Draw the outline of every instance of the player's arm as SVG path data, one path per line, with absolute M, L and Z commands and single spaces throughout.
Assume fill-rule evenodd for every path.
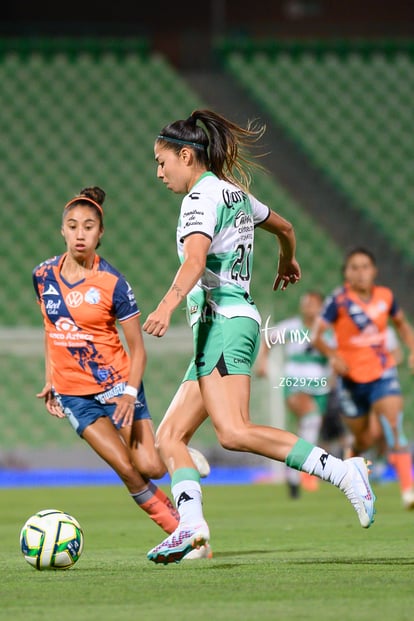
M 164 335 L 169 327 L 171 316 L 175 309 L 180 305 L 187 295 L 192 289 L 202 275 L 205 269 L 208 250 L 212 241 L 208 236 L 199 233 L 195 233 L 185 237 L 183 247 L 184 260 L 177 272 L 171 286 L 155 310 L 148 317 L 142 328 L 149 334 L 160 337 Z
M 388 325 L 386 331 L 386 347 L 387 351 L 391 354 L 395 361 L 396 365 L 400 365 L 404 359 L 404 353 L 399 339 L 396 331 L 392 325 Z
M 409 367 L 414 371 L 414 332 L 413 328 L 409 322 L 406 318 L 404 313 L 400 308 L 392 318 L 393 322 L 402 341 L 409 348 L 408 363 Z
M 127 384 L 138 391 L 143 377 L 147 358 L 139 317 L 139 314 L 121 323 L 121 325 L 125 338 L 129 354 L 130 362 L 130 369 Z M 134 395 L 125 393 L 120 397 L 108 400 L 108 403 L 116 403 L 117 405 L 114 415 L 114 423 L 122 422 L 122 426 L 127 426 L 132 424 L 134 415 L 136 399 Z
M 280 283 L 282 290 L 286 289 L 289 283 L 294 284 L 300 279 L 301 275 L 300 267 L 295 257 L 296 247 L 296 238 L 294 229 L 292 224 L 274 211 L 270 210 L 269 216 L 263 223 L 259 224 L 260 227 L 276 236 L 279 244 L 279 260 L 277 274 L 273 286 L 273 290 L 278 290 Z
M 130 359 L 130 369 L 129 373 L 128 384 L 138 389 L 141 383 L 144 374 L 147 358 L 140 322 L 139 316 L 137 315 L 121 324 L 123 330 L 129 353 Z
M 44 349 L 45 371 L 45 383 L 43 388 L 40 392 L 36 394 L 36 398 L 44 399 L 46 408 L 50 414 L 59 418 L 64 418 L 65 416 L 54 394 L 52 385 L 51 376 L 50 354 L 49 352 L 47 335 L 45 332 L 44 337 Z
M 337 354 L 337 349 L 328 343 L 324 336 L 325 333 L 331 328 L 331 324 L 322 317 L 318 317 L 315 321 L 311 334 L 311 343 L 313 347 L 321 352 L 329 361 L 334 372 L 340 375 L 345 375 L 348 371 L 348 366 L 342 358 Z

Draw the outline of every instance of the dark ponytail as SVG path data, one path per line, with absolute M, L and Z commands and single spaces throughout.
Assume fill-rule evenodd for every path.
M 194 150 L 196 161 L 212 172 L 219 178 L 233 183 L 248 192 L 251 181 L 250 168 L 264 169 L 247 154 L 247 149 L 264 135 L 265 126 L 249 123 L 247 128 L 243 128 L 212 111 L 204 109 L 205 110 L 194 110 L 186 120 L 178 120 L 164 127 L 157 138 L 157 141 L 164 141 L 165 145 L 179 153 L 183 146 L 188 146 Z

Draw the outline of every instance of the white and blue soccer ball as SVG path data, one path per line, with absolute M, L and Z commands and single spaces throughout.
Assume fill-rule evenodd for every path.
M 21 551 L 26 561 L 37 570 L 58 570 L 70 568 L 78 561 L 83 551 L 84 539 L 83 531 L 78 521 L 72 516 L 62 511 L 54 509 L 40 511 L 29 518 L 25 523 L 20 532 L 20 543 Z

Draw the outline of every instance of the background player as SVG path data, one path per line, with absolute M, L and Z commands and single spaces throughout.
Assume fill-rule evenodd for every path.
M 67 417 L 79 436 L 86 440 L 93 450 L 115 470 L 126 486 L 135 502 L 160 526 L 169 533 L 176 529 L 178 515 L 169 497 L 149 479 L 162 477 L 167 470 L 155 448 L 153 427 L 146 401 L 142 379 L 146 361 L 146 355 L 139 319 L 139 312 L 133 291 L 124 276 L 95 252 L 104 233 L 103 214 L 104 191 L 97 187 L 83 189 L 80 194 L 68 202 L 64 209 L 61 232 L 67 247 L 66 253 L 44 261 L 33 270 L 33 283 L 44 320 L 45 340 L 45 385 L 37 396 L 44 399 L 48 412 L 59 418 Z M 123 329 L 129 352 L 123 347 L 116 325 L 117 320 Z M 206 468 L 202 455 L 196 452 L 195 457 Z
M 282 346 L 284 359 L 283 378 L 280 388 L 284 393 L 287 407 L 296 420 L 296 429 L 298 436 L 313 444 L 318 442 L 323 416 L 326 410 L 328 397 L 331 388 L 330 381 L 330 366 L 327 358 L 311 345 L 311 333 L 316 319 L 321 311 L 324 297 L 319 291 L 307 291 L 300 297 L 299 314 L 279 322 L 267 330 L 262 340 L 256 365 L 256 376 L 263 377 L 268 375 L 269 354 L 272 346 Z M 300 486 L 309 491 L 315 491 L 318 486 L 318 479 L 306 473 L 287 467 L 286 478 L 291 498 L 298 498 Z
M 400 484 L 403 506 L 409 509 L 414 508 L 414 497 L 411 452 L 403 430 L 403 400 L 395 360 L 387 344 L 387 325 L 390 317 L 401 339 L 409 349 L 408 361 L 410 368 L 414 370 L 414 333 L 403 312 L 399 307 L 390 288 L 375 285 L 377 273 L 375 257 L 366 248 L 355 248 L 348 253 L 345 259 L 344 272 L 345 284 L 328 297 L 321 316 L 317 321 L 312 343 L 329 359 L 334 371 L 339 375 L 341 409 L 354 438 L 353 453 L 359 455 L 385 438 L 390 463 L 395 467 Z M 335 332 L 337 347 L 328 346 L 322 337 L 325 331 L 332 328 Z

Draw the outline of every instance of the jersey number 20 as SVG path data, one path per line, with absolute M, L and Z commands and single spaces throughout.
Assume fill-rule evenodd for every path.
M 231 269 L 231 278 L 236 281 L 239 279 L 245 281 L 250 280 L 250 257 L 252 248 L 252 244 L 248 244 L 246 248 L 242 243 L 236 249 L 237 257 L 234 262 Z

